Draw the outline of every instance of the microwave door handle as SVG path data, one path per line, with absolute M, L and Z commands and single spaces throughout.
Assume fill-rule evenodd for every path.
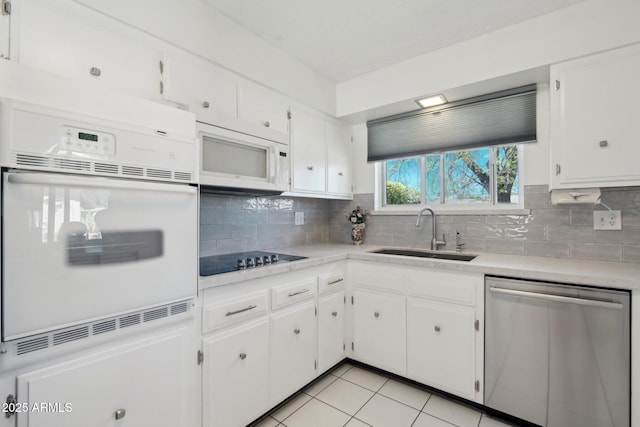
M 269 147 L 270 155 L 270 182 L 275 182 L 276 177 L 278 173 L 277 150 L 272 146 Z
M 59 175 L 40 173 L 13 172 L 7 174 L 7 179 L 9 183 L 16 184 L 24 184 L 50 186 L 66 186 L 92 188 L 123 189 L 145 191 L 174 192 L 180 193 L 197 194 L 197 188 L 187 185 L 165 184 L 148 181 L 150 182 L 117 180 L 103 177 L 87 177 L 79 178 L 63 175 Z

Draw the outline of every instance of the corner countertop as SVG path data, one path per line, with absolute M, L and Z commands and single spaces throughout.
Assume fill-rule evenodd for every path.
M 474 260 L 466 262 L 370 253 L 384 246 L 367 245 L 357 246 L 343 244 L 325 244 L 321 245 L 307 245 L 272 249 L 276 252 L 309 257 L 307 259 L 283 264 L 210 276 L 200 276 L 199 281 L 200 290 L 307 268 L 347 259 L 402 265 L 463 272 L 473 272 L 524 279 L 586 285 L 621 289 L 640 290 L 640 264 L 634 263 L 612 262 L 510 255 L 490 253 L 481 253 L 467 252 L 479 255 Z

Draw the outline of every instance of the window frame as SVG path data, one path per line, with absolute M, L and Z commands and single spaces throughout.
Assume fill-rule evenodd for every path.
M 386 205 L 386 160 L 375 162 L 375 177 L 374 210 L 371 214 L 378 215 L 416 215 L 423 207 L 430 207 L 440 213 L 463 215 L 494 214 L 528 215 L 530 210 L 524 208 L 524 149 L 523 144 L 504 144 L 508 145 L 516 145 L 518 152 L 518 204 L 497 204 L 497 190 L 495 160 L 495 149 L 505 145 L 500 145 L 485 147 L 491 149 L 490 156 L 490 182 L 491 188 L 490 197 L 490 203 L 469 203 L 449 204 L 443 203 L 444 195 L 444 179 L 440 179 L 440 199 L 438 203 L 431 202 L 425 203 L 425 193 L 426 189 L 425 178 L 425 157 L 432 155 L 440 155 L 440 163 L 441 177 L 444 178 L 444 154 L 450 152 L 469 151 L 467 150 L 458 150 L 407 157 L 412 158 L 419 157 L 421 161 L 421 175 L 420 184 L 421 199 L 419 204 L 395 205 Z

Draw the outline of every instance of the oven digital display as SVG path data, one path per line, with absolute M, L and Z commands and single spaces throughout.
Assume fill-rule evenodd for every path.
M 78 138 L 81 140 L 93 141 L 96 142 L 98 141 L 98 136 L 99 135 L 80 132 L 78 134 Z

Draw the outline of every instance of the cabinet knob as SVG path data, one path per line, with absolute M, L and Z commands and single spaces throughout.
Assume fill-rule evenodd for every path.
M 435 332 L 439 332 L 441 331 L 441 327 L 439 325 L 435 325 L 434 328 Z
M 264 124 L 265 127 L 270 127 L 270 123 L 269 121 L 265 121 Z
M 100 68 L 96 67 L 91 67 L 90 70 L 90 74 L 95 77 L 99 77 L 101 75 L 101 71 Z
M 115 420 L 119 420 L 125 417 L 126 415 L 126 410 L 123 408 L 119 408 L 121 409 L 117 409 L 114 414 Z
M 332 314 L 333 317 L 337 317 L 338 313 L 335 311 L 333 311 Z
M 204 101 L 202 104 L 202 108 L 207 109 L 210 107 L 210 103 L 208 101 Z
M 343 176 L 343 172 L 339 171 L 341 172 L 338 172 L 338 176 Z
M 375 318 L 379 318 L 380 314 L 379 312 L 374 312 L 374 316 Z
M 309 171 L 313 171 L 314 170 L 314 166 L 307 166 L 307 170 Z
M 294 332 L 296 335 L 300 334 L 300 330 L 301 329 L 297 328 L 295 330 L 294 328 Z
M 608 146 L 608 142 L 607 140 L 603 140 L 599 142 L 599 146 L 603 148 L 606 148 Z
M 245 360 L 247 356 L 246 353 L 243 352 L 239 354 L 239 358 L 242 360 Z

